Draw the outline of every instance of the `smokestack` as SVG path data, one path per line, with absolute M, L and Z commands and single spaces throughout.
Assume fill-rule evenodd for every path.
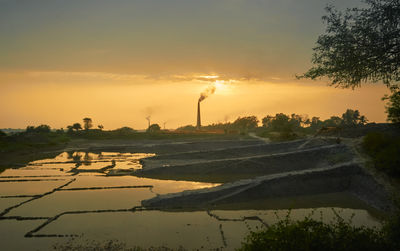
M 196 128 L 199 130 L 201 128 L 201 124 L 200 109 L 200 99 L 198 102 L 197 117 L 197 124 Z
M 148 128 L 150 128 L 150 122 L 151 116 L 147 116 L 149 117 L 146 117 L 146 119 L 148 122 Z
M 214 93 L 216 88 L 215 85 L 211 85 L 206 88 L 206 90 L 201 93 L 199 98 L 198 101 L 197 118 L 197 129 L 200 129 L 201 127 L 200 107 L 200 102 L 201 102 L 205 99 L 210 95 Z

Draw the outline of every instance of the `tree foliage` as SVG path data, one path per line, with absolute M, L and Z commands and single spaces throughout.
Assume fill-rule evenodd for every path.
M 239 117 L 233 122 L 232 127 L 236 128 L 237 129 L 242 133 L 247 133 L 248 131 L 257 127 L 259 122 L 256 116 L 249 116 L 245 117 Z
M 386 105 L 387 120 L 392 122 L 395 123 L 400 123 L 400 90 L 397 86 L 392 86 L 391 89 L 392 92 L 391 95 L 385 95 L 382 100 L 388 100 L 388 102 Z
M 82 127 L 80 123 L 75 123 L 72 125 L 72 129 L 74 129 L 76 131 L 82 130 Z
M 353 126 L 362 125 L 366 124 L 367 120 L 365 116 L 364 115 L 360 115 L 360 112 L 357 110 L 347 109 L 345 113 L 342 114 L 342 123 L 340 123 L 344 126 Z
M 301 132 L 315 132 L 324 127 L 353 127 L 365 125 L 368 119 L 357 110 L 347 109 L 342 115 L 341 117 L 337 116 L 332 116 L 328 119 L 322 121 L 319 117 L 312 117 L 311 119 L 306 115 L 291 114 L 290 116 L 282 113 L 279 113 L 274 116 L 269 115 L 265 116 L 262 120 L 263 124 L 263 128 L 269 131 L 284 133 Z
M 41 124 L 43 125 L 40 125 L 36 127 L 32 126 L 28 126 L 26 129 L 26 132 L 29 133 L 49 133 L 51 131 L 51 127 L 47 125 Z
M 328 77 L 331 81 L 331 85 L 343 87 L 356 87 L 367 81 L 375 82 L 382 81 L 388 86 L 400 81 L 400 0 L 364 0 L 367 6 L 366 8 L 358 8 L 348 9 L 344 12 L 337 11 L 331 6 L 326 7 L 327 15 L 322 18 L 326 23 L 326 32 L 318 37 L 317 45 L 314 49 L 312 61 L 313 67 L 300 77 L 315 79 L 323 77 Z
M 92 123 L 92 119 L 87 117 L 83 119 L 84 125 L 84 129 L 86 130 L 90 130 L 88 129 L 92 128 L 93 124 Z
M 157 124 L 152 124 L 148 127 L 147 132 L 152 133 L 156 133 L 161 131 L 161 127 Z

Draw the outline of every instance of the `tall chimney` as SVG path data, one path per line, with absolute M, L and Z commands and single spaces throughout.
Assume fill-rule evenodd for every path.
M 149 116 L 147 116 L 146 119 L 148 122 L 148 128 L 150 128 L 150 124 L 151 126 L 150 121 L 151 117 Z
M 201 125 L 200 109 L 200 101 L 198 101 L 197 117 L 197 127 L 196 125 L 197 129 L 200 129 Z

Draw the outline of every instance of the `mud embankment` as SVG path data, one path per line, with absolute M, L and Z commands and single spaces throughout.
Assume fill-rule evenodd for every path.
M 217 207 L 226 204 L 242 203 L 250 201 L 254 201 L 284 197 L 291 197 L 320 194 L 325 194 L 343 192 L 351 193 L 367 204 L 381 211 L 389 211 L 393 208 L 390 199 L 385 191 L 383 186 L 379 185 L 372 176 L 366 173 L 357 163 L 349 162 L 330 167 L 327 167 L 282 173 L 257 177 L 253 179 L 242 180 L 224 184 L 220 186 L 208 189 L 185 191 L 181 193 L 162 195 L 142 202 L 143 206 L 157 208 L 208 208 Z
M 163 155 L 181 152 L 216 150 L 228 147 L 226 146 L 235 147 L 257 145 L 264 144 L 260 140 L 246 138 L 244 139 L 198 139 L 192 140 L 188 139 L 182 140 L 89 140 L 81 140 L 73 142 L 64 150 L 69 151 L 79 151 L 102 152 L 110 151 L 132 153 L 154 153 Z
M 391 200 L 384 186 L 378 183 L 374 177 L 364 168 L 364 161 L 359 158 L 350 144 L 334 144 L 316 139 L 305 144 L 303 140 L 284 143 L 223 149 L 215 151 L 192 152 L 161 156 L 147 159 L 143 161 L 144 166 L 138 175 L 148 177 L 181 180 L 220 182 L 225 184 L 213 188 L 189 191 L 173 194 L 162 195 L 142 202 L 145 207 L 166 209 L 193 208 L 210 208 L 278 198 L 338 193 L 346 193 L 356 197 L 370 206 L 381 211 L 389 211 L 393 209 Z
M 300 142 L 294 142 L 295 147 L 289 146 L 287 152 L 282 152 L 282 149 L 272 149 L 271 153 L 260 155 L 249 156 L 249 148 L 253 149 L 255 147 L 244 148 L 240 149 L 245 153 L 246 157 L 232 157 L 235 155 L 240 156 L 239 152 L 230 157 L 232 158 L 216 159 L 206 159 L 208 153 L 213 157 L 215 156 L 211 151 L 207 153 L 189 153 L 182 155 L 183 159 L 162 159 L 162 155 L 155 160 L 151 158 L 143 160 L 143 170 L 137 172 L 139 176 L 155 178 L 197 181 L 218 182 L 229 182 L 241 179 L 253 178 L 259 176 L 301 170 L 317 168 L 324 166 L 330 166 L 341 162 L 350 161 L 353 157 L 351 151 L 344 145 L 328 145 L 298 150 L 296 148 Z M 192 155 L 204 155 L 204 159 L 193 159 Z M 267 152 L 263 145 L 258 148 Z M 237 148 L 232 151 L 240 151 Z M 254 151 L 258 154 L 261 151 Z M 222 152 L 229 151 L 224 149 Z

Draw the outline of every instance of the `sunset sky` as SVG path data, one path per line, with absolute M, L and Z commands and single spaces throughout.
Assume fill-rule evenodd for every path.
M 331 3 L 340 9 L 360 5 L 360 0 L 279 0 L 46 0 L 0 0 L 0 128 L 24 128 L 28 125 L 48 124 L 55 128 L 65 127 L 86 117 L 92 117 L 94 125 L 103 124 L 106 130 L 126 126 L 141 130 L 147 126 L 146 116 L 151 116 L 151 121 L 170 128 L 191 124 L 195 124 L 197 101 L 201 92 L 213 83 L 217 91 L 202 103 L 202 114 L 203 124 L 231 121 L 240 116 L 255 115 L 261 118 L 278 112 L 304 114 L 325 119 L 333 115 L 341 115 L 347 108 L 358 109 L 371 121 L 384 122 L 386 118 L 382 96 L 389 91 L 381 84 L 367 84 L 357 90 L 339 89 L 327 86 L 327 81 L 296 80 L 295 75 L 305 72 L 311 65 L 312 49 L 319 34 L 323 33 L 324 25 L 321 20 L 326 4 Z

